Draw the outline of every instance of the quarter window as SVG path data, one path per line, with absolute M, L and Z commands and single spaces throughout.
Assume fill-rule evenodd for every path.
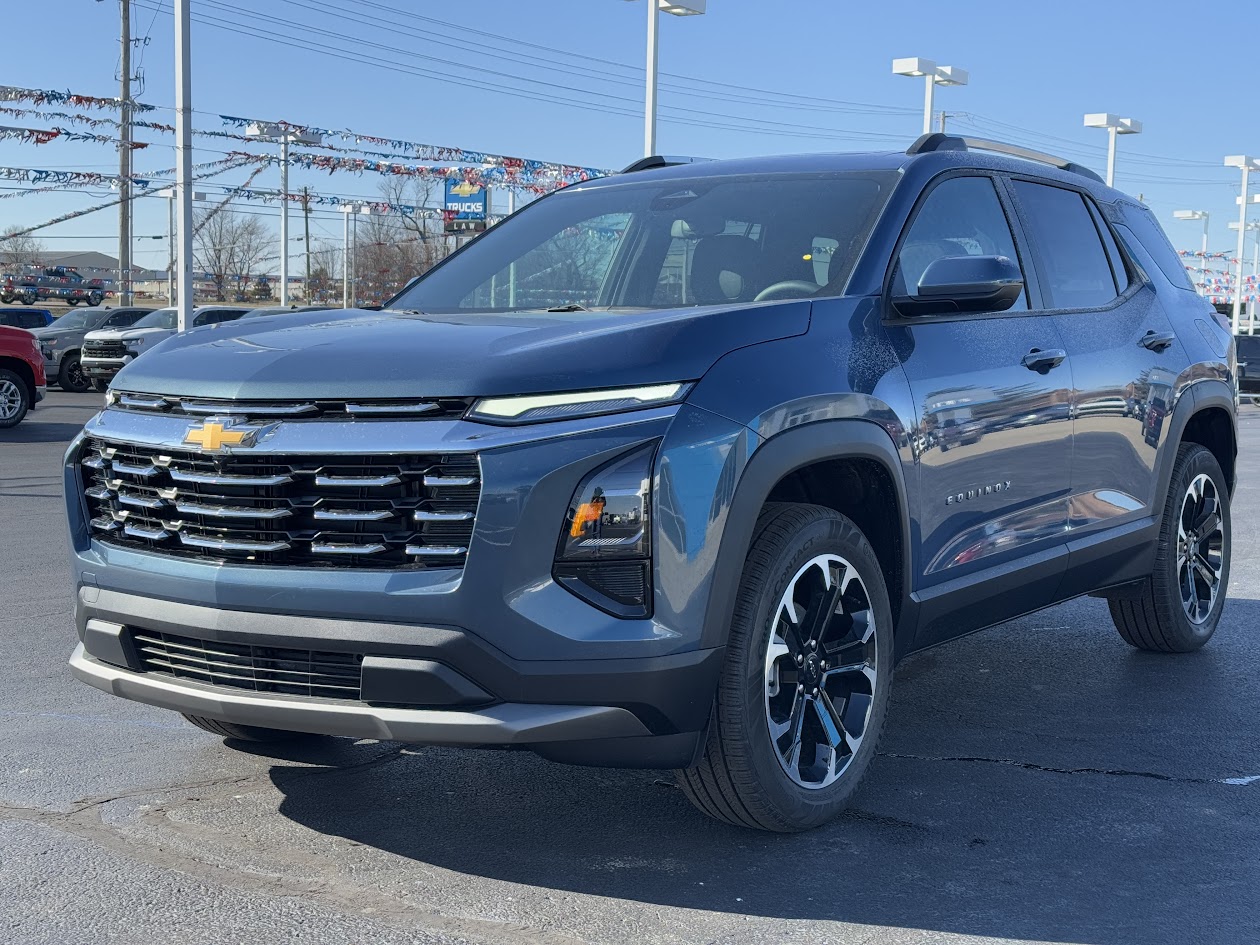
M 1043 296 L 1048 307 L 1058 309 L 1082 309 L 1103 307 L 1112 302 L 1118 294 L 1115 278 L 1097 228 L 1082 195 L 1075 191 L 1021 180 L 1013 182 L 1041 268 Z
M 1002 256 L 1019 261 L 1009 224 L 991 178 L 979 176 L 965 176 L 947 179 L 934 188 L 920 207 L 900 251 L 894 280 L 895 294 L 917 296 L 919 280 L 929 265 L 940 258 L 971 255 Z M 1028 310 L 1026 293 L 1022 293 L 1010 309 Z

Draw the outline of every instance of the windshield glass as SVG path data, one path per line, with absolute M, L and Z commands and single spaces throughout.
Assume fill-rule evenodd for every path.
M 77 329 L 86 327 L 89 323 L 94 322 L 100 313 L 95 311 L 79 309 L 66 314 L 56 319 L 50 327 L 61 330 Z
M 174 329 L 177 325 L 177 308 L 165 308 L 156 310 L 133 323 L 130 327 L 135 329 L 148 328 Z
M 428 312 L 497 312 L 559 308 L 671 308 L 840 294 L 877 215 L 898 178 L 895 172 L 861 172 L 816 174 L 774 174 L 663 180 L 634 180 L 590 187 L 575 186 L 548 197 L 494 228 L 400 294 L 390 307 Z

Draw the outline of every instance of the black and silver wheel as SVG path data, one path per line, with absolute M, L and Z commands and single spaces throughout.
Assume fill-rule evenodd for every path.
M 303 733 L 233 723 L 185 713 L 181 713 L 188 722 L 203 730 L 227 739 L 250 742 L 275 742 L 318 737 Z
M 30 306 L 35 304 L 38 299 L 38 295 L 34 290 L 25 292 L 21 295 L 21 299 L 24 305 Z
M 1125 641 L 1140 649 L 1164 652 L 1188 652 L 1203 646 L 1215 631 L 1224 603 L 1229 579 L 1230 517 L 1228 488 L 1220 466 L 1210 450 L 1196 444 L 1183 444 L 1179 449 L 1165 506 L 1153 572 L 1134 596 L 1109 600 L 1112 618 Z
M 0 430 L 16 426 L 26 415 L 30 407 L 30 393 L 26 384 L 18 374 L 6 369 L 0 369 Z
M 95 307 L 100 305 L 104 298 L 104 293 L 99 290 L 90 290 L 86 298 L 87 304 L 91 307 Z
M 82 366 L 80 356 L 76 353 L 63 358 L 58 371 L 58 384 L 64 390 L 69 392 L 82 393 L 91 389 L 92 383 L 86 374 Z
M 873 756 L 887 706 L 892 657 L 892 619 L 882 572 L 870 544 L 851 521 L 831 509 L 808 505 L 770 505 L 760 518 L 735 606 L 726 660 L 704 755 L 697 767 L 679 772 L 679 781 L 690 800 L 709 816 L 740 826 L 787 832 L 815 827 L 839 813 L 852 797 Z

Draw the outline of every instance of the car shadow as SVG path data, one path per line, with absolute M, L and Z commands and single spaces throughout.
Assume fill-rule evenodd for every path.
M 1260 617 L 1260 602 L 1232 600 L 1217 638 L 1204 652 L 1165 657 L 1131 650 L 1110 630 L 1103 601 L 1078 601 L 910 658 L 899 669 L 881 753 L 848 812 L 822 828 L 799 836 L 756 833 L 708 821 L 689 806 L 669 772 L 587 769 L 548 763 L 527 752 L 468 751 L 354 743 L 287 749 L 270 757 L 328 766 L 319 778 L 307 767 L 275 764 L 270 777 L 283 796 L 280 812 L 298 824 L 424 864 L 496 880 L 656 905 L 760 917 L 849 923 L 1020 940 L 1132 945 L 1194 941 L 1224 945 L 1260 939 L 1260 924 L 1248 903 L 1260 902 L 1260 788 L 1223 783 L 1254 756 L 1237 742 L 1254 743 L 1255 672 L 1243 679 L 1238 666 L 1256 662 L 1247 633 Z

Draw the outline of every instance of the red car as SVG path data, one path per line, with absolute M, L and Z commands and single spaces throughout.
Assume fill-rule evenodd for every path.
M 32 332 L 0 325 L 0 429 L 12 427 L 18 424 L 35 404 L 44 398 L 46 391 L 46 381 L 40 344 Z

